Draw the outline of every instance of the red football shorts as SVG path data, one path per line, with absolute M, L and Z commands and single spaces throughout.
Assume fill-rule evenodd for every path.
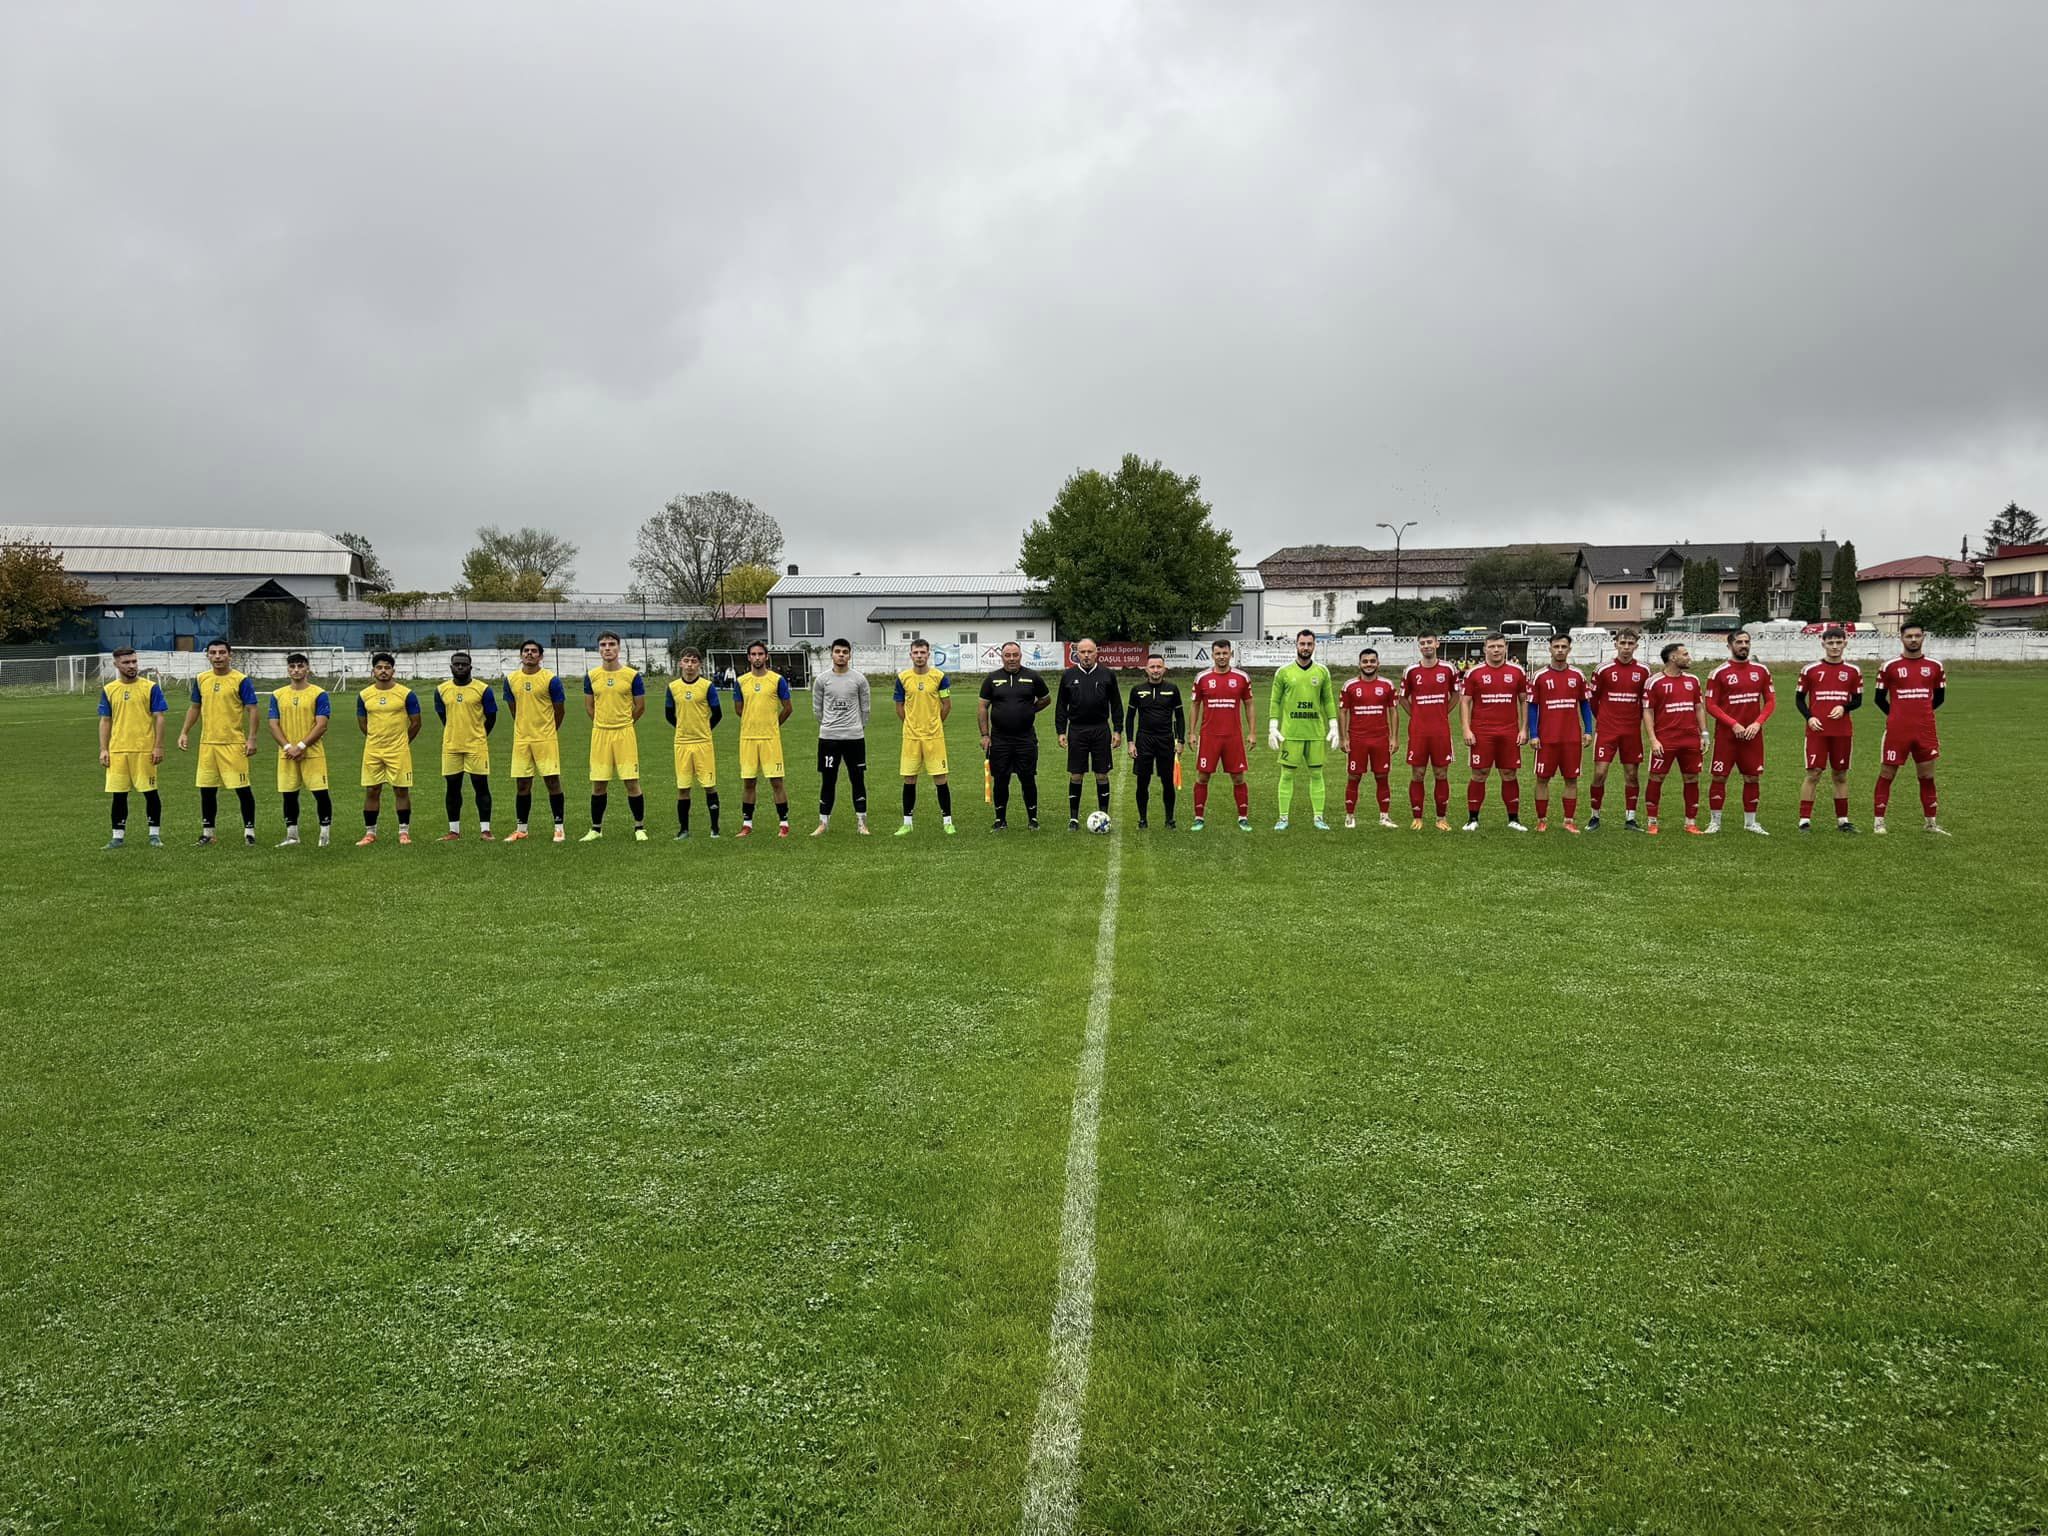
M 1475 741 L 1470 751 L 1469 764 L 1472 771 L 1482 775 L 1497 768 L 1504 774 L 1518 772 L 1521 765 L 1521 748 L 1514 732 L 1501 733 L 1475 733 Z
M 1412 727 L 1405 753 L 1407 763 L 1414 767 L 1429 765 L 1448 767 L 1452 758 L 1452 741 L 1447 727 L 1434 729 Z
M 1620 734 L 1599 735 L 1595 738 L 1595 763 L 1604 764 L 1617 759 L 1626 765 L 1634 766 L 1642 762 L 1644 755 L 1643 734 L 1639 726 L 1636 730 Z
M 1198 744 L 1197 769 L 1198 775 L 1207 776 L 1219 771 L 1234 775 L 1243 775 L 1247 769 L 1246 747 L 1241 731 L 1211 733 L 1204 730 Z
M 1379 777 L 1385 775 L 1391 770 L 1392 750 L 1390 743 L 1384 738 L 1376 741 L 1353 739 L 1349 746 L 1347 767 L 1349 777 L 1357 778 L 1369 773 Z
M 1932 762 L 1939 757 L 1938 739 L 1932 729 L 1895 736 L 1888 730 L 1883 741 L 1882 760 L 1885 765 L 1895 767 L 1910 759 L 1915 762 Z
M 1569 781 L 1580 777 L 1583 757 L 1583 738 L 1578 735 L 1562 741 L 1538 741 L 1536 755 L 1536 775 L 1545 779 L 1561 774 Z
M 1683 775 L 1696 776 L 1700 771 L 1703 755 L 1702 743 L 1696 740 L 1667 743 L 1667 751 L 1652 754 L 1650 772 L 1653 777 L 1663 777 L 1675 765 Z
M 1716 780 L 1737 772 L 1745 778 L 1762 774 L 1764 767 L 1764 738 L 1762 734 L 1746 740 L 1738 740 L 1727 729 L 1717 729 L 1714 739 L 1710 773 Z
M 1805 742 L 1805 760 L 1808 771 L 1817 772 L 1829 768 L 1846 771 L 1850 766 L 1853 736 L 1846 734 L 1831 734 L 1821 731 L 1807 730 Z

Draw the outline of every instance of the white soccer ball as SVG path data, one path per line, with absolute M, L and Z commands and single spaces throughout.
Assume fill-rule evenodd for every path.
M 1111 819 L 1106 812 L 1099 809 L 1090 813 L 1086 819 L 1085 826 L 1088 832 L 1094 834 L 1107 834 L 1111 827 Z

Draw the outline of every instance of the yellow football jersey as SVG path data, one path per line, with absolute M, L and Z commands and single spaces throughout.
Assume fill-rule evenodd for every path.
M 96 713 L 111 720 L 108 750 L 113 753 L 151 751 L 155 744 L 154 715 L 167 710 L 167 703 L 159 685 L 147 677 L 140 676 L 132 683 L 116 679 L 104 686 Z
M 331 708 L 328 692 L 311 683 L 303 689 L 287 685 L 272 692 L 268 717 L 278 723 L 288 742 L 304 741 L 313 730 L 318 719 L 330 716 Z M 315 743 L 317 749 L 325 743 Z
M 457 684 L 451 679 L 441 681 L 436 688 L 436 711 L 443 724 L 441 751 L 450 754 L 463 754 L 488 748 L 487 722 L 496 720 L 496 703 L 489 684 L 473 677 L 469 683 Z
M 907 667 L 898 673 L 895 694 L 896 701 L 904 706 L 904 733 L 906 737 L 931 739 L 943 736 L 941 701 L 950 698 L 950 678 L 941 669 L 931 668 L 922 673 Z
M 565 691 L 558 676 L 545 667 L 530 673 L 518 669 L 506 676 L 503 686 L 504 697 L 514 710 L 514 741 L 531 744 L 551 744 L 556 741 L 558 730 L 552 705 L 565 702 Z
M 408 719 L 421 713 L 417 695 L 404 683 L 395 681 L 387 688 L 371 682 L 358 693 L 358 715 L 368 722 L 366 752 L 383 755 L 406 749 L 410 741 Z
M 623 664 L 616 669 L 608 670 L 600 666 L 589 670 L 584 679 L 584 692 L 594 700 L 593 728 L 598 729 L 619 729 L 633 725 L 633 699 L 645 697 L 644 678 L 638 669 Z
M 739 674 L 733 690 L 741 716 L 741 740 L 778 740 L 782 705 L 791 698 L 789 684 L 779 673 L 769 670 L 757 675 L 750 670 Z
M 201 743 L 208 745 L 240 745 L 246 736 L 244 708 L 258 703 L 253 681 L 236 669 L 220 675 L 210 669 L 193 680 L 191 687 L 191 701 L 200 706 Z
M 717 689 L 709 678 L 701 676 L 693 682 L 677 678 L 670 683 L 668 712 L 675 725 L 675 740 L 678 745 L 700 744 L 712 741 L 711 712 L 717 702 Z

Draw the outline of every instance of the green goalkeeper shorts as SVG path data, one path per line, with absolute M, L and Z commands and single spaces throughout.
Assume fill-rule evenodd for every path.
M 1283 739 L 1280 752 L 1280 767 L 1285 768 L 1306 768 L 1319 769 L 1324 765 L 1325 743 L 1321 738 L 1304 739 Z

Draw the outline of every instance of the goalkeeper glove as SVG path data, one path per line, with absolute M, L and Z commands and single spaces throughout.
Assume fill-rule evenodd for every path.
M 1281 729 L 1279 724 L 1277 720 L 1269 722 L 1269 745 L 1270 749 L 1277 752 L 1281 749 L 1282 741 Z
M 1334 749 L 1339 745 L 1339 725 L 1333 718 L 1328 725 L 1326 737 L 1328 747 Z

